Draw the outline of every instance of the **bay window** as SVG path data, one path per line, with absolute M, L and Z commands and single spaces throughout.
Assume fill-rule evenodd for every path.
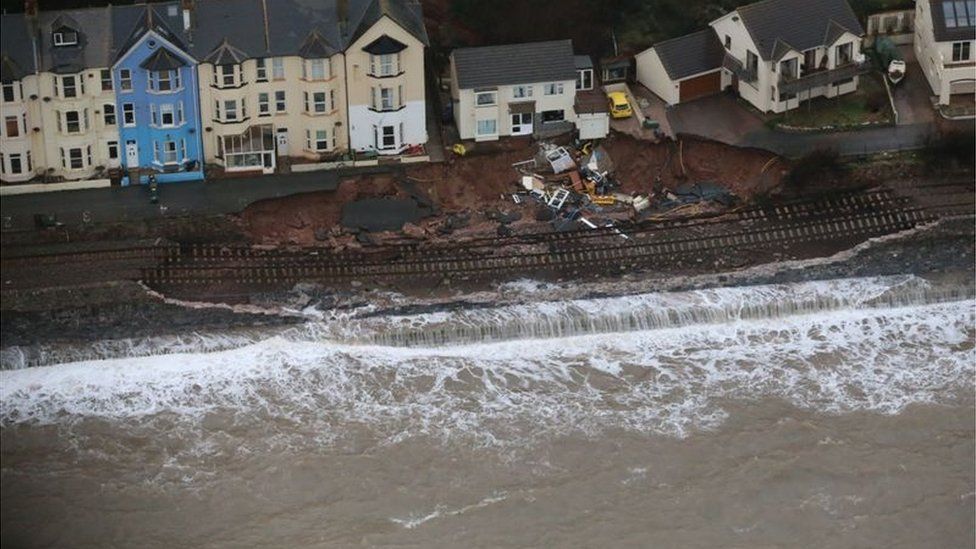
M 379 55 L 370 55 L 370 75 L 378 77 L 382 77 L 393 76 L 399 73 L 399 54 L 383 54 Z

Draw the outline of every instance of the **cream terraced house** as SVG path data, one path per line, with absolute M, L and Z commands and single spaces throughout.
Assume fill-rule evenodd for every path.
M 916 0 L 914 47 L 917 59 L 940 105 L 948 105 L 952 95 L 976 95 L 976 17 L 976 0 Z
M 577 119 L 575 110 L 577 75 L 571 40 L 541 42 L 455 49 L 450 56 L 451 91 L 455 121 L 461 138 L 479 141 L 495 140 L 504 136 L 534 135 L 551 126 L 570 127 Z
M 192 37 L 191 51 L 200 61 L 199 67 L 201 116 L 204 128 L 205 161 L 223 166 L 228 171 L 262 169 L 266 174 L 275 170 L 280 159 L 324 160 L 353 151 L 395 155 L 427 141 L 424 75 L 424 52 L 427 42 L 419 4 L 411 1 L 359 0 L 310 2 L 302 0 L 185 0 L 187 33 Z
M 0 57 L 0 114 L 3 124 L 0 128 L 0 180 L 7 182 L 17 182 L 26 181 L 34 177 L 35 157 L 32 144 L 34 137 L 33 126 L 34 116 L 28 110 L 29 101 L 28 96 L 37 94 L 36 78 L 34 74 L 34 59 L 29 48 L 19 46 L 31 43 L 23 15 L 4 15 L 0 21 L 0 41 L 3 53 Z
M 764 0 L 743 6 L 713 21 L 709 29 L 657 44 L 637 55 L 637 80 L 672 105 L 731 89 L 761 111 L 778 113 L 797 108 L 801 102 L 817 97 L 832 97 L 856 91 L 859 75 L 867 70 L 860 48 L 864 31 L 846 0 Z
M 73 180 L 93 177 L 119 165 L 118 117 L 109 60 L 111 38 L 108 12 L 102 9 L 81 9 L 37 13 L 37 2 L 27 1 L 24 15 L 4 15 L 2 52 L 5 68 L 4 85 L 3 118 L 3 181 L 25 181 L 39 175 L 50 178 Z M 14 125 L 12 119 L 18 116 L 21 123 Z
M 360 25 L 358 32 L 354 33 L 345 53 L 345 72 L 348 83 L 349 137 L 352 148 L 358 151 L 375 150 L 380 154 L 394 154 L 427 141 L 424 65 L 424 50 L 427 40 L 421 20 L 411 17 L 409 6 L 387 2 L 377 3 L 367 18 L 369 25 Z M 385 13 L 375 10 L 384 5 Z

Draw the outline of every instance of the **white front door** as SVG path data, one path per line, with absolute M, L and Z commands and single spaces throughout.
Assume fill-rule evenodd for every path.
M 274 173 L 276 164 L 275 159 L 275 154 L 272 152 L 263 152 L 262 155 L 262 170 L 264 174 L 270 174 Z
M 531 134 L 533 130 L 533 113 L 519 113 L 512 115 L 512 126 L 511 135 L 524 135 Z
M 277 147 L 277 151 L 278 155 L 283 156 L 288 156 L 288 134 L 286 128 L 277 128 L 276 131 Z
M 127 140 L 125 145 L 126 159 L 126 166 L 131 169 L 139 167 L 139 158 L 138 145 L 135 140 Z

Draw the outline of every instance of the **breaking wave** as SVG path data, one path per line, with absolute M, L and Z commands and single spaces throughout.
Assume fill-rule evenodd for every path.
M 121 422 L 164 438 L 166 432 L 195 433 L 194 453 L 235 446 L 205 444 L 213 436 L 270 444 L 331 445 L 355 436 L 381 445 L 419 436 L 448 440 L 463 437 L 484 445 L 519 445 L 538 437 L 564 433 L 597 433 L 609 428 L 682 437 L 724 421 L 726 401 L 780 398 L 797 406 L 833 414 L 860 410 L 895 414 L 909 404 L 946 402 L 964 394 L 974 376 L 974 304 L 966 292 L 939 292 L 912 276 L 708 290 L 514 306 L 486 310 L 383 317 L 313 324 L 229 350 L 120 358 L 0 372 L 0 424 L 6 428 L 22 424 L 68 426 L 90 420 Z

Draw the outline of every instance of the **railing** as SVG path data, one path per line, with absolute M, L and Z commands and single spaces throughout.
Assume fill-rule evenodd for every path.
M 739 80 L 749 83 L 755 83 L 758 79 L 757 70 L 748 70 L 741 61 L 730 54 L 726 53 L 723 60 L 723 68 L 727 69 L 737 76 Z
M 870 63 L 866 62 L 862 63 L 850 62 L 837 68 L 815 72 L 799 77 L 781 76 L 778 88 L 780 93 L 791 94 L 829 85 L 839 81 L 854 77 L 870 71 Z

